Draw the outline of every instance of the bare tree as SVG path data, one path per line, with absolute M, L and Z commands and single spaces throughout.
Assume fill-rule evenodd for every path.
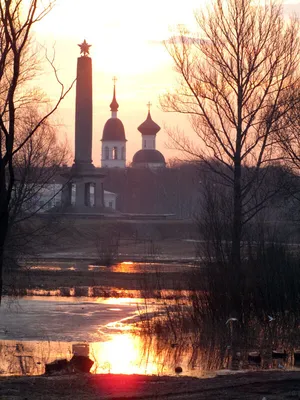
M 45 121 L 14 157 L 14 164 L 15 182 L 9 207 L 9 227 L 5 245 L 4 268 L 4 286 L 11 286 L 11 289 L 16 290 L 15 279 L 15 273 L 18 266 L 25 261 L 28 256 L 35 259 L 45 240 L 49 246 L 51 240 L 62 228 L 62 219 L 51 213 L 46 217 L 40 218 L 33 218 L 41 211 L 53 206 L 61 190 L 61 185 L 56 183 L 62 167 L 69 161 L 69 156 L 67 143 L 58 141 L 55 128 Z M 32 112 L 24 116 L 22 126 L 16 138 L 16 143 L 21 142 L 38 120 L 39 116 Z M 7 285 L 10 280 L 13 285 Z
M 260 167 L 267 164 L 277 156 L 278 137 L 278 123 L 294 105 L 298 101 L 295 97 L 286 102 L 287 95 L 291 89 L 299 86 L 299 76 L 298 72 L 299 56 L 298 22 L 294 19 L 287 23 L 283 18 L 281 5 L 273 0 L 258 5 L 254 0 L 215 0 L 211 7 L 195 15 L 200 34 L 196 37 L 181 29 L 178 36 L 172 38 L 165 44 L 174 62 L 176 70 L 180 75 L 179 86 L 175 91 L 164 96 L 161 100 L 163 110 L 187 114 L 194 130 L 201 140 L 200 145 L 196 148 L 190 140 L 180 132 L 171 132 L 170 136 L 177 148 L 208 163 L 212 170 L 221 176 L 225 184 L 232 189 L 232 209 L 231 256 L 233 266 L 238 269 L 241 263 L 241 244 L 243 227 L 262 207 L 264 203 L 258 202 L 253 207 L 252 196 L 254 186 L 260 185 L 264 178 L 264 173 L 260 174 Z M 248 174 L 243 173 L 248 168 Z
M 0 7 L 0 301 L 2 295 L 3 277 L 4 247 L 8 232 L 11 208 L 12 195 L 15 184 L 15 164 L 20 152 L 38 130 L 55 111 L 70 89 L 65 89 L 64 85 L 60 82 L 52 60 L 50 62 L 57 80 L 61 88 L 59 97 L 54 105 L 50 106 L 45 104 L 45 100 L 37 90 L 30 89 L 30 83 L 37 71 L 37 55 L 34 51 L 31 34 L 34 25 L 42 20 L 52 9 L 54 1 L 49 0 L 46 6 L 44 2 L 37 0 L 31 0 L 27 2 L 20 0 L 0 0 Z M 24 135 L 20 134 L 20 130 L 24 131 L 24 119 L 29 106 L 44 112 Z
M 285 161 L 285 162 L 292 171 L 298 174 L 300 166 L 300 103 L 296 103 L 294 107 L 290 109 L 283 119 L 279 123 L 279 127 L 278 131 L 280 134 L 278 138 L 283 153 L 282 157 Z M 292 89 L 287 100 L 288 102 L 292 98 L 299 99 L 300 95 L 299 88 L 297 87 Z
M 49 121 L 45 121 L 36 131 L 14 157 L 14 161 L 15 183 L 9 208 L 10 221 L 9 225 L 11 226 L 27 219 L 39 212 L 43 206 L 40 202 L 41 197 L 44 191 L 49 185 L 53 185 L 61 171 L 62 166 L 67 164 L 69 160 L 69 154 L 67 142 L 58 140 L 56 129 Z M 15 140 L 18 143 L 23 142 L 40 117 L 32 110 L 22 120 L 23 124 Z M 53 187 L 50 201 L 54 199 L 61 188 L 57 189 Z

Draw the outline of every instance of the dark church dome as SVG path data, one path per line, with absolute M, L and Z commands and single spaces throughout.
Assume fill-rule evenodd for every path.
M 143 135 L 156 135 L 160 130 L 161 129 L 159 125 L 154 122 L 151 117 L 150 110 L 146 119 L 138 128 L 138 129 L 142 134 Z
M 125 132 L 123 124 L 121 120 L 117 118 L 110 118 L 106 123 L 104 127 L 103 132 L 102 141 L 126 141 L 125 134 Z
M 142 149 L 135 153 L 133 157 L 133 164 L 141 164 L 154 163 L 165 164 L 165 159 L 161 152 L 155 149 Z

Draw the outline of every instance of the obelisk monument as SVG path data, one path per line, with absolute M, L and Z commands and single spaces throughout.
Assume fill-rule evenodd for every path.
M 89 46 L 85 40 L 80 46 L 81 55 L 77 60 L 76 100 L 75 123 L 75 158 L 74 160 L 75 166 L 78 171 L 93 168 L 92 159 L 92 111 L 93 107 L 92 98 L 92 60 L 89 56 Z
M 103 181 L 104 177 L 103 173 L 95 168 L 92 162 L 92 101 L 92 61 L 89 55 L 89 49 L 90 45 L 85 41 L 79 45 L 81 54 L 77 61 L 75 115 L 75 152 L 74 163 L 69 173 L 63 175 L 67 180 L 63 190 L 63 204 L 68 208 L 68 212 L 77 214 L 86 213 L 98 213 L 103 211 L 104 202 L 103 197 L 104 193 L 103 188 Z M 75 202 L 71 200 L 75 198 Z

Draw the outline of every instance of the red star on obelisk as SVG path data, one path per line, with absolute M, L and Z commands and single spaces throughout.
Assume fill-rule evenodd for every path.
M 89 48 L 92 46 L 88 44 L 84 38 L 84 40 L 82 44 L 78 44 L 78 45 L 80 48 L 80 54 L 83 54 L 83 56 L 88 56 L 89 54 Z

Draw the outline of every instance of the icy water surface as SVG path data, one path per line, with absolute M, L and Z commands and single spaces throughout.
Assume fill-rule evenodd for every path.
M 0 309 L 0 339 L 22 340 L 69 341 L 81 341 L 90 342 L 103 340 L 103 330 L 108 324 L 116 322 L 132 316 L 137 316 L 137 304 L 142 301 L 138 299 L 104 299 L 77 297 L 65 297 L 40 296 L 36 297 L 25 297 L 17 300 L 5 299 Z
M 45 364 L 60 358 L 71 359 L 73 354 L 88 355 L 94 362 L 91 373 L 158 374 L 175 374 L 175 368 L 180 366 L 184 374 L 202 377 L 213 376 L 217 374 L 263 369 L 299 370 L 300 361 L 300 341 L 293 325 L 284 332 L 275 320 L 262 335 L 248 337 L 247 335 L 240 340 L 240 335 L 231 335 L 236 327 L 223 324 L 211 332 L 203 330 L 197 340 L 189 334 L 176 341 L 171 332 L 162 340 L 156 340 L 153 335 L 143 337 L 135 324 L 148 313 L 151 318 L 158 313 L 163 314 L 165 305 L 157 300 L 148 300 L 146 305 L 142 299 L 122 298 L 89 298 L 38 296 L 40 297 L 27 297 L 14 301 L 6 297 L 0 309 L 0 374 L 7 375 L 44 374 Z
M 145 311 L 142 299 L 106 299 L 42 297 L 28 297 L 14 301 L 6 298 L 0 310 L 0 375 L 43 374 L 45 369 L 45 364 L 60 358 L 70 359 L 74 353 L 87 355 L 94 360 L 93 373 L 135 373 L 150 374 L 173 373 L 174 369 L 173 363 L 166 367 L 164 362 L 156 353 L 155 349 L 145 345 L 145 341 L 135 332 L 134 323 L 140 319 L 139 315 Z

